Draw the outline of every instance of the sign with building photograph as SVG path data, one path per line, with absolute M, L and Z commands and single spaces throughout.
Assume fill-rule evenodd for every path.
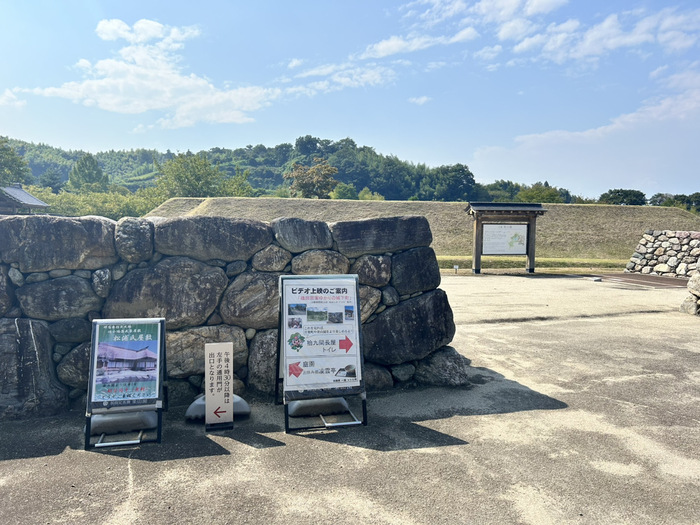
M 163 353 L 165 332 L 163 319 L 110 319 L 93 321 L 89 393 L 88 400 L 92 407 L 112 407 L 156 404 L 161 397 L 162 389 L 161 385 Z
M 483 247 L 482 251 L 483 255 L 527 255 L 527 224 L 483 224 Z
M 357 275 L 314 276 L 280 276 L 281 305 L 280 358 L 280 375 L 283 379 L 284 393 L 358 387 L 364 385 L 362 378 L 362 352 L 360 338 L 360 320 L 358 282 Z

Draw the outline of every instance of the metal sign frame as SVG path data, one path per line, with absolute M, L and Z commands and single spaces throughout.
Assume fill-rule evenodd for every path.
M 280 298 L 277 364 L 277 376 L 275 398 L 278 403 L 284 403 L 285 413 L 285 431 L 314 429 L 367 424 L 366 392 L 364 378 L 359 287 L 358 275 L 342 274 L 338 275 L 281 275 L 279 281 Z M 358 419 L 349 409 L 350 421 L 330 422 L 320 414 L 321 424 L 291 428 L 289 422 L 289 403 L 296 401 L 304 401 L 347 396 L 359 396 L 362 402 L 362 419 Z M 280 401 L 280 382 L 282 387 L 282 393 Z
M 93 321 L 88 389 L 86 406 L 85 449 L 155 442 L 160 443 L 162 438 L 162 412 L 167 409 L 167 388 L 164 381 L 166 366 L 165 335 L 165 318 L 137 318 L 133 319 L 102 319 Z M 102 433 L 97 442 L 92 444 L 91 434 L 94 416 L 116 416 L 136 412 L 155 412 L 157 416 L 156 438 L 145 437 L 144 430 L 140 431 L 137 438 L 128 440 L 105 441 L 106 433 Z

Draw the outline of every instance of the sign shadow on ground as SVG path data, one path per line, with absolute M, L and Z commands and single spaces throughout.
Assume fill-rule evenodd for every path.
M 535 410 L 558 410 L 569 408 L 566 403 L 533 390 L 490 369 L 472 367 L 472 384 L 465 387 L 432 387 L 396 392 L 371 393 L 369 405 L 372 423 L 367 427 L 343 431 L 325 431 L 301 434 L 312 439 L 381 451 L 394 451 L 448 446 L 467 445 L 467 441 L 430 428 L 419 423 L 440 419 L 447 419 L 455 416 L 474 417 L 497 414 L 504 414 Z M 397 403 L 396 396 L 402 396 L 401 400 Z

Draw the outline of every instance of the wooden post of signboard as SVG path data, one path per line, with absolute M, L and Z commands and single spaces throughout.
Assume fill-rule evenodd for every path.
M 276 398 L 278 400 L 280 381 L 282 385 L 282 401 L 285 406 L 285 432 L 322 428 L 329 428 L 367 424 L 367 411 L 365 385 L 363 374 L 363 358 L 360 322 L 359 280 L 357 275 L 283 275 L 279 280 L 280 299 L 278 363 L 278 380 L 276 384 Z M 320 418 L 321 424 L 300 426 L 294 428 L 290 426 L 290 406 L 298 407 L 299 403 L 307 403 L 304 414 Z M 331 421 L 320 407 L 325 404 L 341 406 L 347 417 Z M 358 397 L 362 404 L 362 419 L 358 419 L 344 400 L 348 397 Z
M 474 221 L 473 253 L 472 264 L 472 272 L 475 274 L 480 274 L 481 270 L 481 261 L 483 246 L 483 223 L 478 216 Z
M 526 271 L 529 273 L 534 273 L 535 269 L 535 250 L 536 242 L 535 244 L 536 234 L 536 216 L 530 216 L 529 218 L 527 232 L 527 262 Z
M 92 448 L 131 445 L 152 442 L 161 443 L 162 433 L 162 413 L 167 404 L 167 390 L 164 384 L 166 365 L 165 340 L 165 320 L 161 318 L 148 319 L 103 319 L 93 321 L 85 432 L 85 451 Z M 108 435 L 138 433 L 135 439 L 106 440 Z M 155 431 L 155 438 L 146 436 L 146 432 Z M 91 442 L 93 434 L 100 436 L 96 443 Z

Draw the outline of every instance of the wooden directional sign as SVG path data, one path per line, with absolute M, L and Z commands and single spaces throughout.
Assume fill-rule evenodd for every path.
M 206 430 L 233 428 L 233 406 L 234 396 L 232 388 L 233 382 L 233 342 L 228 343 L 217 343 L 205 344 L 205 387 L 206 391 L 205 414 Z
M 362 374 L 362 355 L 359 324 L 360 310 L 357 275 L 316 276 L 281 276 L 280 281 L 281 304 L 280 363 L 280 375 L 283 379 L 284 394 L 288 398 L 299 398 L 293 394 L 310 393 L 314 395 L 323 390 L 351 392 L 352 389 L 364 389 Z

